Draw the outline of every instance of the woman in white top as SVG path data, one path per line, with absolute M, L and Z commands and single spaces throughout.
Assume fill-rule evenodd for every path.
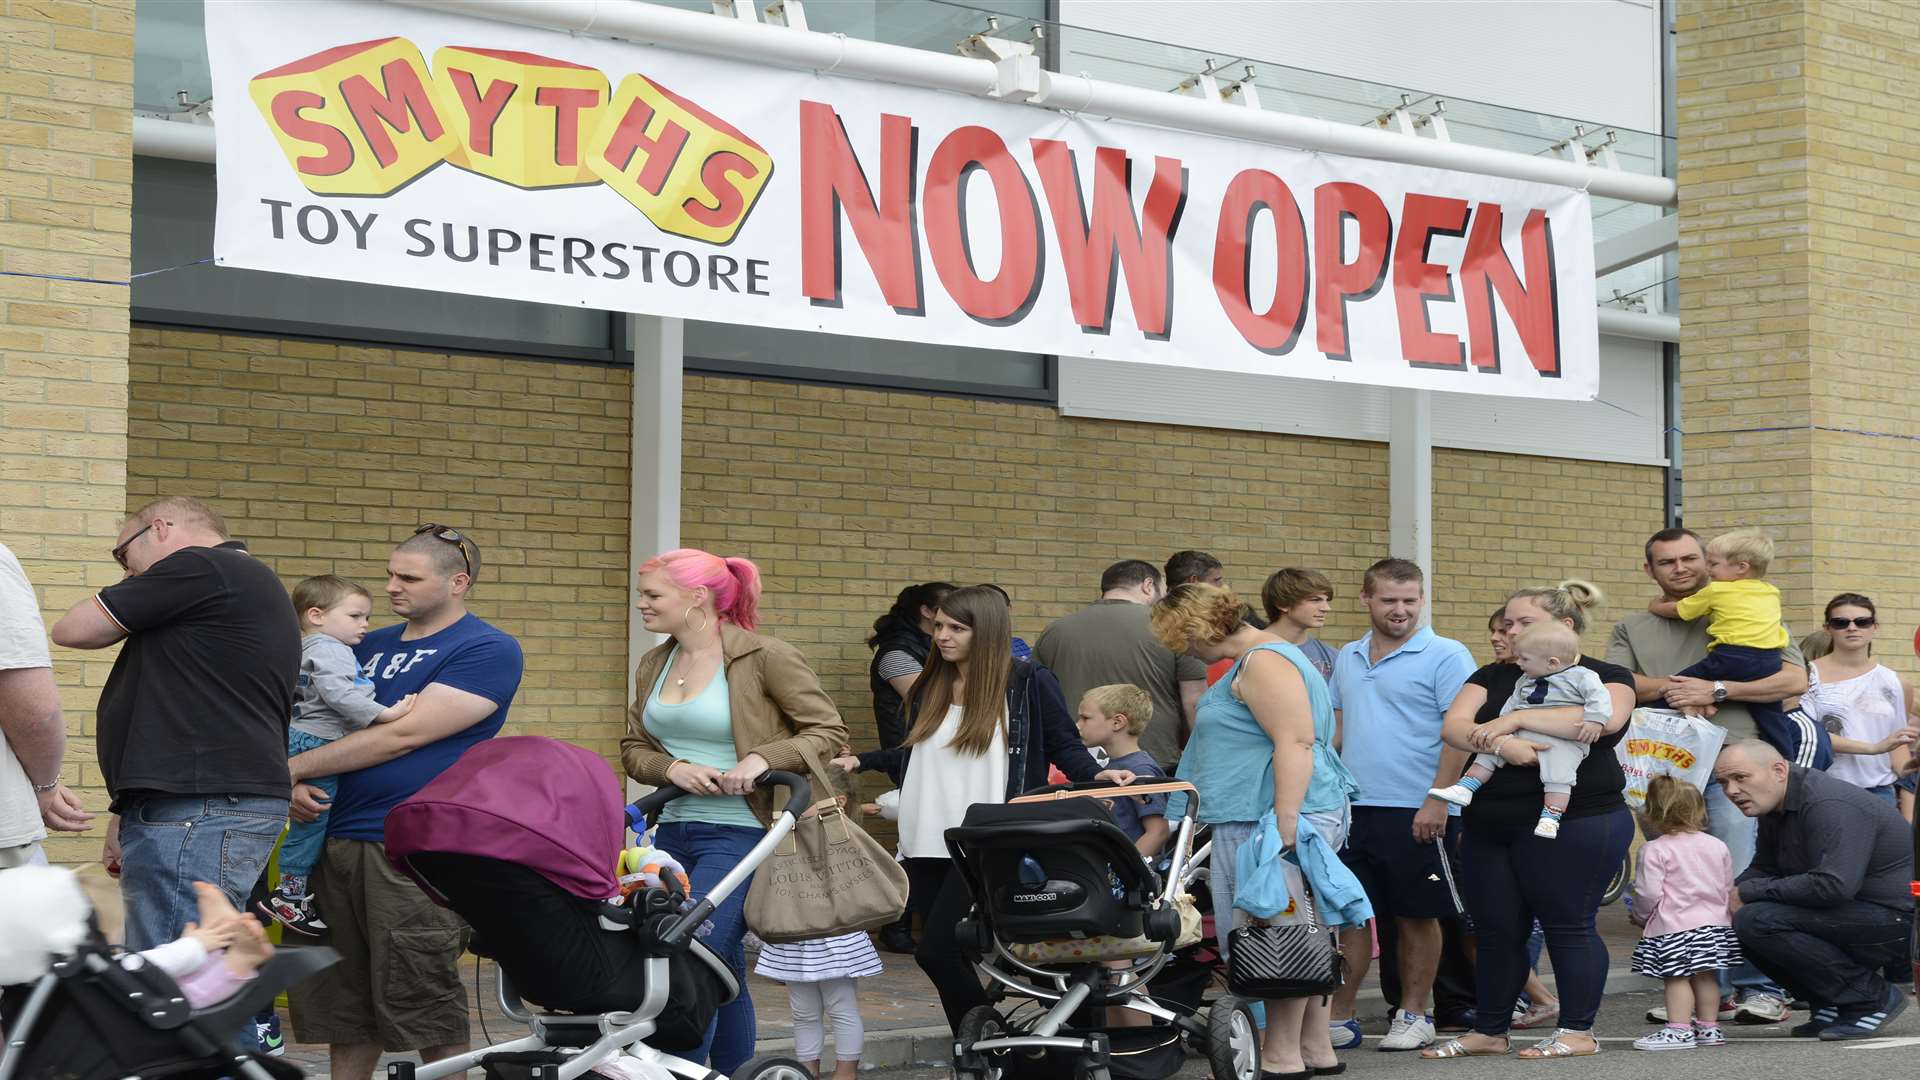
M 1045 784 L 1049 764 L 1057 765 L 1072 780 L 1130 782 L 1134 774 L 1125 770 L 1101 771 L 1083 744 L 1055 676 L 1042 666 L 1012 657 L 1009 607 L 998 590 L 977 586 L 954 590 L 940 599 L 932 627 L 933 650 L 903 705 L 909 731 L 901 747 L 839 757 L 833 762 L 849 772 L 878 768 L 900 783 L 899 846 L 910 881 L 910 904 L 922 917 L 923 931 L 914 956 L 937 989 L 950 1025 L 956 1029 L 967 1010 L 989 1002 L 970 959 L 963 954 L 953 932 L 972 904 L 960 875 L 953 871 L 944 831 L 961 824 L 968 808 L 977 803 L 999 803 Z
M 1832 652 L 1812 663 L 1813 685 L 1802 700 L 1802 708 L 1831 731 L 1835 757 L 1828 773 L 1868 790 L 1895 803 L 1895 785 L 1911 753 L 1910 747 L 1919 733 L 1912 725 L 1913 689 L 1906 679 L 1872 659 L 1871 650 L 1878 623 L 1874 604 L 1867 596 L 1845 592 L 1828 602 L 1824 627 L 1832 637 Z

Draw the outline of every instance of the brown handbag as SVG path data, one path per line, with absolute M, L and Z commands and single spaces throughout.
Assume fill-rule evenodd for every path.
M 817 792 L 823 793 L 756 872 L 745 903 L 745 919 L 750 929 L 764 941 L 776 943 L 796 942 L 876 929 L 898 919 L 905 909 L 909 881 L 902 866 L 838 804 L 824 764 L 810 748 L 802 748 Z

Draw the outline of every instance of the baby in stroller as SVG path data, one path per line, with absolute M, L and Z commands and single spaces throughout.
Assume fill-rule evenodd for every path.
M 0 1063 L 0 1080 L 112 1080 L 129 1077 L 244 1077 L 248 1080 L 275 1080 L 300 1074 L 293 1066 L 227 1045 L 281 990 L 336 961 L 330 948 L 274 952 L 258 922 L 236 910 L 221 889 L 198 883 L 199 918 L 176 940 L 141 953 L 125 953 L 110 944 L 119 937 L 125 915 L 116 884 L 60 868 L 30 866 L 0 872 L 0 985 L 9 986 L 0 1005 L 8 1041 Z
M 1199 915 L 1184 895 L 1192 864 L 1197 794 L 1189 783 L 1078 786 L 1046 789 L 1004 805 L 981 804 L 970 807 L 962 826 L 946 831 L 947 844 L 974 903 L 969 917 L 956 931 L 961 944 L 976 954 L 997 998 L 1027 999 L 1004 1013 L 994 1005 L 978 1007 L 963 1017 L 954 1047 L 954 1073 L 961 1080 L 981 1080 L 1002 1075 L 1160 1080 L 1180 1070 L 1186 1039 L 1206 1047 L 1216 1080 L 1255 1080 L 1259 1038 L 1250 1006 L 1228 995 L 1217 998 L 1204 1012 L 1152 996 L 1149 984 L 1177 950 L 1197 939 Z M 1151 868 L 1116 824 L 1101 799 L 1163 792 L 1184 792 L 1187 800 L 1164 875 Z M 1116 1006 L 1151 1018 L 1150 1026 L 1101 1028 L 1102 1006 Z M 1118 958 L 1131 962 L 1121 972 L 1108 965 Z
M 718 1074 L 672 1054 L 697 1048 L 716 1010 L 740 991 L 731 971 L 697 936 L 716 905 L 747 882 L 807 807 L 808 783 L 792 773 L 768 772 L 759 783 L 790 790 L 784 811 L 749 855 L 707 895 L 692 903 L 675 883 L 634 890 L 624 897 L 617 873 L 627 824 L 642 820 L 684 792 L 666 787 L 625 808 L 618 779 L 604 759 L 583 748 L 541 737 L 502 737 L 476 745 L 431 783 L 388 814 L 386 853 L 397 870 L 415 880 L 432 900 L 457 912 L 475 930 L 470 949 L 499 966 L 498 990 L 502 1011 L 532 1029 L 526 1037 L 427 1065 L 390 1064 L 389 1080 L 435 1080 L 478 1066 L 493 1080 L 572 1080 L 603 1066 L 626 1076 L 708 1080 Z M 803 1065 L 788 1058 L 757 1058 L 733 1073 L 734 1080 L 809 1080 Z

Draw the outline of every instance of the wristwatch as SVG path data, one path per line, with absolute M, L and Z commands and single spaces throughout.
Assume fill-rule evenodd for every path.
M 1712 684 L 1712 700 L 1715 705 L 1720 704 L 1725 702 L 1728 697 L 1728 690 L 1723 682 L 1717 681 Z

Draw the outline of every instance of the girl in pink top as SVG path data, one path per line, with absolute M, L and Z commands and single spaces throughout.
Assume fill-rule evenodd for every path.
M 1687 782 L 1662 774 L 1649 783 L 1641 822 L 1653 839 L 1642 847 L 1631 904 L 1632 921 L 1643 928 L 1643 937 L 1632 954 L 1631 968 L 1635 973 L 1664 979 L 1668 1021 L 1664 1027 L 1635 1041 L 1636 1049 L 1652 1051 L 1679 1050 L 1726 1045 L 1718 1023 L 1719 993 L 1717 973 L 1743 962 L 1731 921 L 1729 901 L 1734 885 L 1731 855 L 1724 843 L 1705 832 L 1706 808 L 1702 793 Z

